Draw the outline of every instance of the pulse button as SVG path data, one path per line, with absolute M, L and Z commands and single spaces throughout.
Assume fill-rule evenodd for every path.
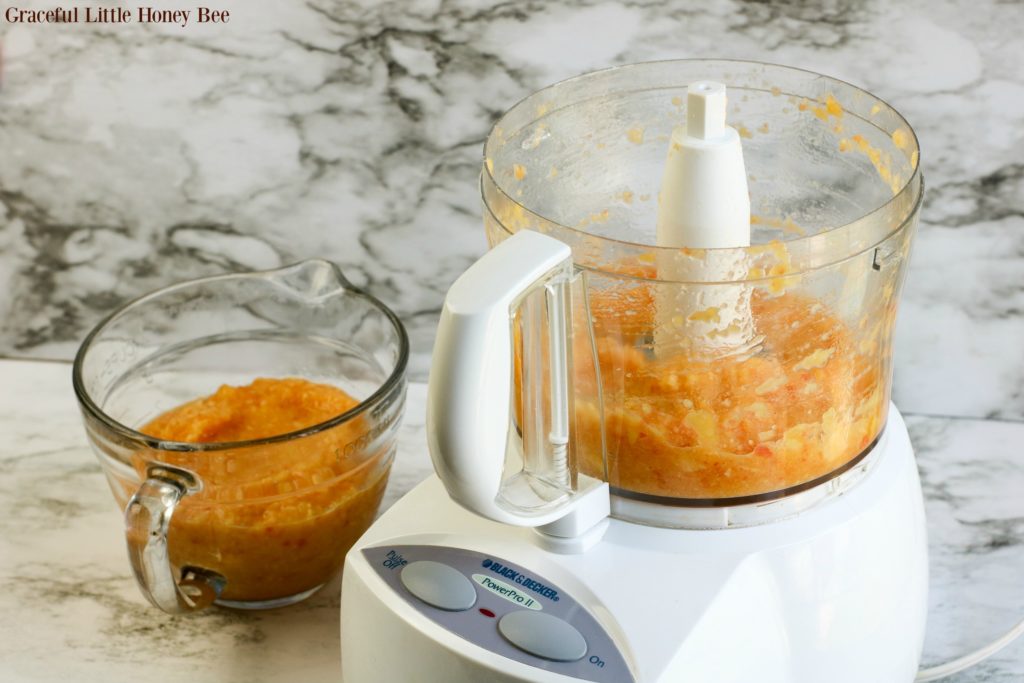
M 562 619 L 545 613 L 524 610 L 507 613 L 498 623 L 499 632 L 511 643 L 518 648 L 530 654 L 553 661 L 570 662 L 580 660 L 587 652 L 587 643 L 578 630 Z
M 413 562 L 403 568 L 400 576 L 402 584 L 415 596 L 426 603 L 440 609 L 450 611 L 465 611 L 475 604 L 477 596 L 475 588 L 468 578 L 452 567 L 438 562 L 425 560 Z

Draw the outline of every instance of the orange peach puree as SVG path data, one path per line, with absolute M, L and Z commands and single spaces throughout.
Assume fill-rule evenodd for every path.
M 591 293 L 591 311 L 603 383 L 607 457 L 607 478 L 600 453 L 600 410 L 591 397 L 596 395 L 594 371 L 583 359 L 591 357 L 584 346 L 576 347 L 576 411 L 585 471 L 623 489 L 655 495 L 682 498 L 727 498 L 778 491 L 829 474 L 862 452 L 880 431 L 886 415 L 889 359 L 858 352 L 858 337 L 822 304 L 806 296 L 755 291 L 751 304 L 757 333 L 764 336 L 759 352 L 747 357 L 728 357 L 705 361 L 678 354 L 649 352 L 655 305 L 650 290 L 641 286 L 627 292 L 611 290 Z
M 172 564 L 178 567 L 189 565 L 215 570 L 227 577 L 224 600 L 258 601 L 292 596 L 322 585 L 339 570 L 345 553 L 373 520 L 385 486 L 391 458 L 387 449 L 367 453 L 356 441 L 369 430 L 362 416 L 317 433 L 280 442 L 244 448 L 192 453 L 161 452 L 160 461 L 193 470 L 203 481 L 203 491 L 186 497 L 174 513 L 169 539 Z M 244 441 L 285 434 L 326 421 L 354 407 L 358 402 L 338 388 L 301 379 L 259 379 L 244 387 L 222 386 L 215 394 L 183 404 L 157 417 L 141 429 L 144 433 L 166 440 L 205 443 Z M 136 465 L 142 472 L 146 464 L 140 460 Z

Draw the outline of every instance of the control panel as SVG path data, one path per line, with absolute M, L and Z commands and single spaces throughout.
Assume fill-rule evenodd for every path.
M 362 549 L 365 558 L 386 583 L 412 606 L 439 626 L 482 648 L 525 664 L 573 678 L 598 683 L 634 683 L 634 678 L 614 642 L 593 616 L 560 587 L 529 570 L 499 557 L 459 548 L 422 545 L 395 545 Z

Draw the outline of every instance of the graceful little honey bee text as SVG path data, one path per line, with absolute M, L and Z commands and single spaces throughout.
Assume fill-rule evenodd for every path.
M 160 9 L 147 6 L 139 6 L 133 9 L 122 7 L 57 7 L 44 10 L 7 7 L 3 16 L 7 23 L 16 24 L 75 24 L 79 23 L 100 24 L 128 24 L 132 23 L 176 25 L 185 28 L 191 23 L 200 24 L 226 24 L 230 22 L 230 11 L 199 7 L 187 9 Z

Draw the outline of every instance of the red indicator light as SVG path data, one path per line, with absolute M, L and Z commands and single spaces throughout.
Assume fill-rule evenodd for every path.
M 488 609 L 484 608 L 479 608 L 479 612 L 483 615 L 490 618 L 494 618 L 496 616 L 494 612 Z

